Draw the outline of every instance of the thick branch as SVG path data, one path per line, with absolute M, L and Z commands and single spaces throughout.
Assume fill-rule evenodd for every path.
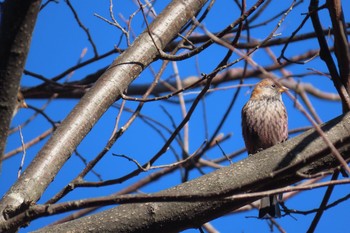
M 36 202 L 78 145 L 102 115 L 120 96 L 120 95 L 128 86 L 150 63 L 156 59 L 158 52 L 147 31 L 144 31 L 124 53 L 117 58 L 96 83 L 86 94 L 68 116 L 57 129 L 22 175 L 3 198 L 0 204 L 0 212 L 8 216 L 11 216 L 27 208 L 32 202 Z M 201 8 L 205 4 L 206 0 L 177 0 L 171 2 L 168 6 L 155 20 L 150 26 L 151 33 L 158 47 L 163 49 L 177 34 L 181 29 Z M 4 215 L 0 216 L 0 225 L 5 223 Z
M 347 37 L 345 21 L 342 6 L 340 0 L 327 0 L 327 6 L 330 14 L 333 27 L 334 35 L 334 40 L 335 54 L 337 58 L 338 63 L 338 67 L 340 75 L 340 79 L 345 86 L 348 93 L 350 93 L 350 49 Z
M 343 84 L 339 74 L 336 67 L 335 63 L 332 57 L 325 38 L 323 32 L 321 22 L 319 18 L 318 11 L 318 6 L 319 0 L 310 0 L 309 10 L 311 13 L 311 20 L 314 28 L 317 35 L 318 42 L 320 46 L 320 57 L 326 64 L 332 78 L 332 80 L 342 100 L 343 108 L 343 112 L 349 111 L 350 107 L 350 98 L 349 94 L 346 89 L 345 85 Z
M 338 161 L 333 156 L 323 140 L 313 128 L 305 133 L 292 139 L 256 154 L 230 166 L 164 191 L 158 193 L 164 195 L 207 194 L 219 193 L 223 196 L 259 191 L 286 186 L 302 180 L 304 177 L 296 174 L 314 174 L 323 170 L 333 168 L 338 165 Z M 249 198 L 245 199 L 207 201 L 181 202 L 153 202 L 138 204 L 124 204 L 106 211 L 62 224 L 45 228 L 37 232 L 107 232 L 177 232 L 189 228 L 195 228 L 210 220 L 214 219 L 255 200 L 257 198 Z M 350 159 L 350 113 L 339 117 L 323 125 L 322 129 L 328 138 L 336 147 L 345 159 Z
M 23 72 L 30 45 L 32 34 L 40 7 L 41 0 L 32 0 L 28 1 L 14 0 L 8 0 L 0 4 L 1 4 L 0 39 L 0 120 L 0 156 L 3 155 L 6 143 L 9 128 L 17 102 L 17 94 L 19 89 L 21 77 Z

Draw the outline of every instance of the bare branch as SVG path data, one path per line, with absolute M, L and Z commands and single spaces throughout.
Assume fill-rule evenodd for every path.
M 297 175 L 296 171 L 313 174 L 326 168 L 330 168 L 338 165 L 338 161 L 329 152 L 328 146 L 324 144 L 323 140 L 315 130 L 310 130 L 302 135 L 251 156 L 229 167 L 223 168 L 192 181 L 187 182 L 174 188 L 159 193 L 154 199 L 161 201 L 170 194 L 175 202 L 122 205 L 113 209 L 89 217 L 89 222 L 102 229 L 105 223 L 103 219 L 108 218 L 108 228 L 111 224 L 109 216 L 113 215 L 117 221 L 113 225 L 116 232 L 119 227 L 132 226 L 128 232 L 132 232 L 131 228 L 147 232 L 154 232 L 154 227 L 165 232 L 169 230 L 179 231 L 189 227 L 196 227 L 218 216 L 229 212 L 264 195 L 281 192 L 297 190 L 294 186 L 266 192 L 247 194 L 247 190 L 254 192 L 274 188 L 282 187 L 303 179 Z M 344 127 L 350 123 L 350 114 L 339 117 L 321 127 L 323 130 L 341 153 L 349 160 L 350 131 Z M 80 227 L 80 229 L 87 227 L 91 230 L 92 225 L 85 221 L 85 217 L 71 222 L 44 229 L 46 232 L 67 230 L 72 224 Z M 162 220 L 166 219 L 166 224 L 161 224 L 156 221 L 149 222 L 147 218 L 143 221 L 148 221 L 147 229 L 142 228 L 142 220 L 151 207 L 155 216 L 162 216 Z M 349 183 L 348 179 L 316 184 L 298 187 L 305 190 L 311 187 L 315 188 L 323 185 Z M 200 202 L 209 198 L 228 197 L 235 195 L 223 201 Z M 193 216 L 190 220 L 185 217 L 189 210 Z M 247 173 L 260 175 L 247 177 Z M 274 153 L 274 160 L 267 159 Z M 128 213 L 133 214 L 131 219 L 127 215 Z M 132 218 L 136 221 L 130 224 Z M 213 190 L 222 190 L 218 193 Z M 173 208 L 179 205 L 182 208 Z M 142 198 L 142 202 L 147 201 Z M 129 211 L 135 209 L 139 211 Z M 213 207 L 216 210 L 214 214 Z
M 72 112 L 62 123 L 57 129 L 54 134 L 37 155 L 33 163 L 29 165 L 26 171 L 3 198 L 0 204 L 0 211 L 8 210 L 7 212 L 15 213 L 21 206 L 29 204 L 39 199 L 44 191 L 50 183 L 77 146 L 107 109 L 110 106 L 120 97 L 120 95 L 137 76 L 155 59 L 157 51 L 155 50 L 154 45 L 150 40 L 149 35 L 145 33 L 138 38 L 128 50 L 118 57 L 98 81 L 81 100 Z M 151 25 L 152 31 L 157 37 L 157 43 L 162 49 L 172 39 L 186 22 L 204 5 L 205 1 L 172 1 L 169 6 L 157 18 Z M 1 215 L 0 224 L 6 222 L 3 215 Z M 64 146 L 65 150 L 61 150 Z M 173 8 L 178 9 L 174 11 Z M 176 14 L 170 12 L 176 12 Z

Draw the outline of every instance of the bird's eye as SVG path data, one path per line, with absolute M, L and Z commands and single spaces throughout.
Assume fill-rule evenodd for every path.
M 272 84 L 271 87 L 275 88 L 277 86 L 274 84 Z

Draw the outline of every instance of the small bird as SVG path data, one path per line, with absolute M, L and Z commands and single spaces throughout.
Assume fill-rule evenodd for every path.
M 264 79 L 258 83 L 253 90 L 250 98 L 243 108 L 241 113 L 242 121 L 242 132 L 246 147 L 249 155 L 254 154 L 262 150 L 266 149 L 284 141 L 288 139 L 288 118 L 285 106 L 282 100 L 281 94 L 289 89 L 270 79 Z M 274 217 L 281 217 L 280 209 L 278 203 L 276 194 L 272 196 L 261 198 L 261 201 L 259 211 L 259 218 L 265 218 L 269 216 Z

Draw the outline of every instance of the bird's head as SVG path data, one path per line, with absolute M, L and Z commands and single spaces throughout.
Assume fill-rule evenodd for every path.
M 276 82 L 271 79 L 264 79 L 258 83 L 255 87 L 252 93 L 251 98 L 252 99 L 272 98 L 281 98 L 281 93 L 282 93 L 288 90 L 289 89 Z

